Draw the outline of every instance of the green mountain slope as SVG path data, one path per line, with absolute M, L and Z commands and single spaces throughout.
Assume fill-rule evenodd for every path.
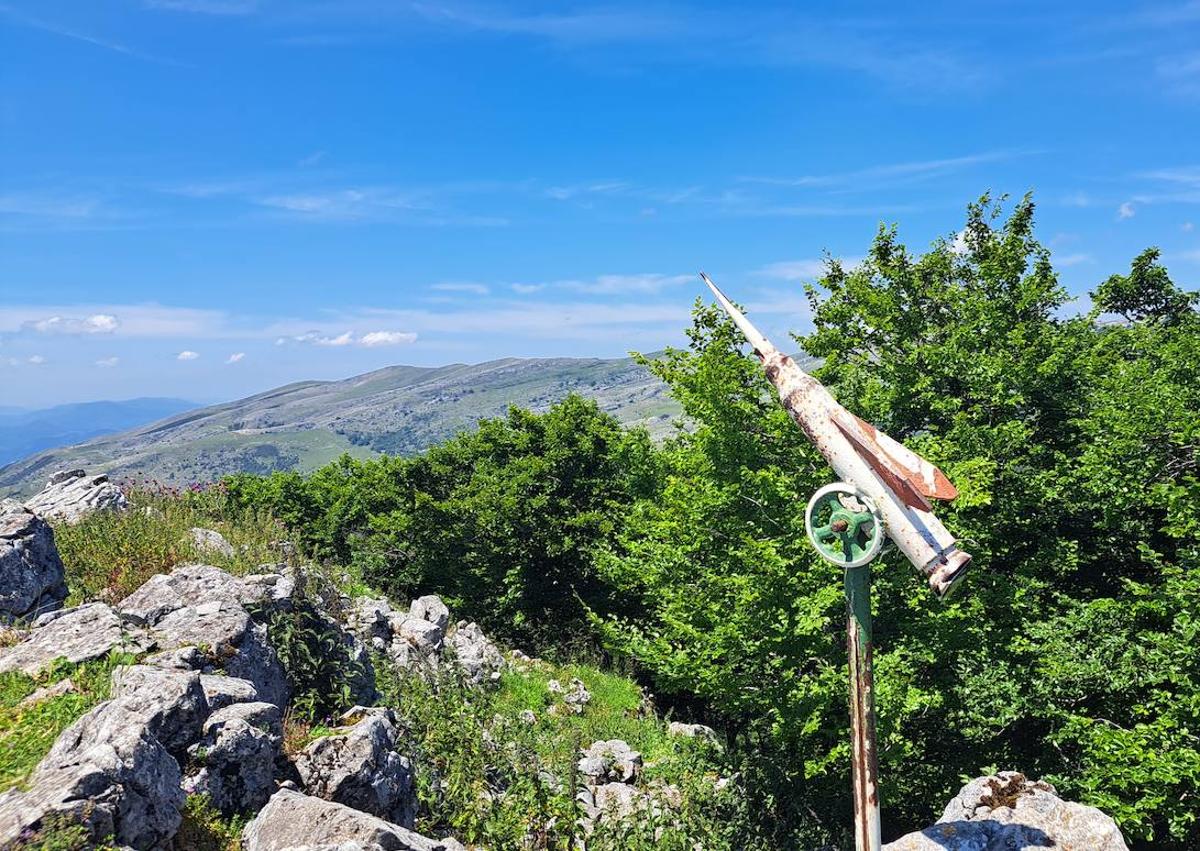
M 265 472 L 278 469 L 310 470 L 346 452 L 363 458 L 377 453 L 410 454 L 442 440 L 484 418 L 502 415 L 511 404 L 541 411 L 573 391 L 592 399 L 623 422 L 645 424 L 656 434 L 666 433 L 679 409 L 659 381 L 631 359 L 506 359 L 471 365 L 457 364 L 432 368 L 397 365 L 343 380 L 299 382 L 235 401 L 179 414 L 148 425 L 63 448 L 46 450 L 0 468 L 0 495 L 22 495 L 38 490 L 53 470 L 80 467 L 124 477 L 149 477 L 175 486 L 207 481 L 233 471 Z

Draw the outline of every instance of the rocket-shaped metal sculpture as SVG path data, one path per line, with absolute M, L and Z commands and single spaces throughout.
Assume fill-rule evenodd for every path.
M 803 371 L 789 356 L 777 350 L 726 297 L 704 273 L 700 275 L 754 349 L 787 412 L 801 428 L 842 480 L 855 487 L 872 502 L 882 520 L 884 533 L 927 579 L 931 588 L 940 599 L 946 596 L 962 578 L 971 560 L 932 512 L 930 500 L 953 500 L 958 491 L 938 468 L 842 407 L 817 380 Z

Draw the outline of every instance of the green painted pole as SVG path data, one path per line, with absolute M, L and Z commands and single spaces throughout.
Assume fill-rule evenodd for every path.
M 873 676 L 873 646 L 870 589 L 870 566 L 845 569 L 845 593 L 847 605 L 847 644 L 850 673 L 849 697 L 852 738 L 852 777 L 854 801 L 856 851 L 880 851 L 881 840 Z

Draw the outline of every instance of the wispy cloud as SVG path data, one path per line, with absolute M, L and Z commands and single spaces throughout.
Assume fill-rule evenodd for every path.
M 1130 202 L 1122 202 L 1117 210 L 1117 216 L 1118 220 L 1124 220 L 1132 218 L 1136 215 L 1136 210 L 1134 204 Z
M 121 324 L 115 315 L 99 313 L 87 316 L 71 316 L 53 315 L 40 319 L 24 322 L 21 328 L 43 334 L 110 334 L 116 331 Z
M 1007 160 L 1030 153 L 1017 151 L 991 151 L 955 157 L 877 165 L 851 171 L 805 175 L 796 177 L 763 177 L 749 176 L 742 178 L 743 182 L 789 187 L 826 189 L 843 188 L 859 191 L 871 190 L 906 183 L 925 181 L 968 169 L 979 165 Z
M 279 337 L 276 341 L 276 345 L 297 344 L 304 344 L 328 347 L 360 346 L 370 348 L 414 343 L 418 334 L 411 332 L 389 331 L 374 331 L 358 334 L 353 331 L 347 331 L 334 335 L 317 331 L 309 331 L 301 334 Z
M 465 293 L 483 296 L 490 294 L 490 288 L 484 284 L 468 282 L 446 282 L 432 284 L 430 289 L 445 292 L 450 292 Z
M 201 356 L 197 352 L 190 350 L 185 350 L 180 352 L 176 355 L 176 359 L 180 361 L 190 361 L 198 359 Z
M 102 358 L 95 361 L 95 366 L 102 368 L 112 368 L 117 366 L 120 362 L 120 358 L 116 356 L 112 356 L 110 357 Z
M 149 9 L 223 16 L 238 16 L 251 14 L 257 11 L 260 6 L 258 0 L 143 0 L 143 6 Z
M 231 354 L 230 354 L 226 360 L 226 364 L 235 364 L 241 362 L 245 357 L 245 352 L 236 352 Z
M 0 14 L 20 25 L 94 46 L 140 60 L 163 64 L 176 65 L 183 64 L 173 60 L 148 54 L 129 47 L 122 43 L 100 37 L 25 14 L 5 4 L 0 4 Z
M 0 216 L 15 216 L 39 219 L 84 219 L 92 217 L 100 211 L 100 203 L 92 198 L 74 198 L 55 195 L 27 192 L 11 192 L 0 194 Z
M 1054 264 L 1065 268 L 1079 265 L 1095 263 L 1095 261 L 1091 254 L 1084 253 L 1072 253 L 1054 257 Z

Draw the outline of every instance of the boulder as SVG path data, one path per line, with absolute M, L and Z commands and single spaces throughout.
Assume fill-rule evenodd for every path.
M 209 704 L 201 684 L 200 675 L 193 671 L 175 671 L 148 665 L 119 666 L 113 673 L 111 697 L 124 700 L 126 706 L 143 719 L 149 732 L 173 755 L 181 755 L 187 747 L 200 736 L 202 726 L 209 714 Z
M 495 644 L 491 642 L 476 623 L 460 621 L 455 629 L 446 639 L 447 646 L 452 652 L 455 661 L 474 685 L 497 677 L 506 662 Z
M 975 779 L 962 788 L 936 824 L 905 836 L 883 847 L 887 851 L 1021 851 L 1045 848 L 1084 849 L 1091 851 L 1127 851 L 1127 846 L 1114 821 L 1098 809 L 1060 799 L 1051 785 L 1030 780 L 1018 772 L 1001 773 Z
M 272 704 L 256 702 L 234 704 L 213 712 L 205 724 L 203 737 L 188 750 L 189 765 L 193 767 L 182 786 L 188 793 L 208 795 L 214 806 L 223 813 L 230 814 L 257 809 L 265 804 L 274 790 L 275 764 L 279 755 L 282 736 L 282 720 L 279 708 Z
M 60 608 L 67 595 L 64 567 L 56 547 L 52 529 L 45 521 L 27 509 L 7 501 L 0 508 L 0 621 L 32 618 L 44 612 Z
M 73 524 L 94 511 L 120 511 L 128 508 L 128 501 L 122 489 L 110 481 L 105 474 L 89 475 L 83 470 L 73 470 L 54 473 L 44 489 L 26 502 L 26 507 L 43 518 L 60 520 Z
M 140 650 L 145 646 L 146 638 L 141 631 L 129 628 L 110 607 L 102 603 L 91 603 L 70 609 L 54 612 L 35 621 L 34 628 L 21 643 L 0 651 L 0 672 L 19 670 L 33 676 L 48 668 L 55 659 L 63 658 L 72 663 L 79 663 L 103 657 L 113 649 Z
M 343 717 L 353 724 L 343 732 L 320 738 L 310 744 L 295 760 L 295 766 L 309 794 L 366 812 L 411 829 L 415 821 L 417 803 L 410 760 L 397 752 L 398 731 L 395 716 L 390 710 L 356 708 Z
M 27 791 L 12 791 L 0 796 L 0 847 L 7 847 L 24 833 L 41 827 L 49 818 L 64 818 L 82 825 L 93 840 L 112 836 L 118 844 L 140 850 L 159 848 L 178 830 L 184 798 L 178 764 L 150 732 L 146 720 L 125 700 L 117 699 L 100 703 L 64 731 L 31 776 Z
M 672 721 L 668 725 L 668 735 L 686 738 L 698 738 L 715 742 L 719 741 L 716 731 L 712 728 L 702 724 L 694 723 L 685 723 Z
M 248 680 L 240 678 L 213 674 L 202 674 L 199 679 L 212 712 L 237 703 L 257 702 L 259 698 L 258 692 L 253 683 Z
M 244 851 L 293 851 L 300 848 L 342 847 L 346 843 L 357 843 L 365 848 L 380 848 L 386 851 L 449 851 L 459 845 L 428 838 L 374 816 L 337 803 L 299 793 L 289 789 L 280 789 L 244 830 L 242 836 Z
M 579 771 L 589 785 L 600 785 L 612 782 L 623 783 L 633 783 L 640 774 L 643 766 L 643 761 L 640 753 L 632 750 L 628 744 L 622 740 L 601 740 L 595 742 L 585 750 L 577 765 Z
M 200 564 L 189 564 L 176 567 L 170 574 L 157 574 L 118 604 L 118 609 L 124 617 L 138 623 L 153 626 L 168 615 L 180 609 L 218 602 L 249 609 L 264 607 L 273 608 L 289 604 L 296 583 L 281 574 L 259 574 L 244 578 L 236 577 L 216 567 Z
M 259 699 L 281 707 L 286 705 L 290 691 L 283 668 L 274 650 L 268 642 L 265 627 L 254 622 L 245 609 L 235 603 L 215 599 L 207 602 L 174 610 L 156 622 L 151 635 L 165 650 L 173 647 L 200 646 L 207 648 L 212 667 L 219 668 L 228 676 L 248 680 L 253 684 Z
M 444 634 L 449 622 L 450 613 L 447 607 L 437 595 L 425 595 L 414 600 L 410 608 L 409 615 L 414 618 L 420 619 L 434 624 Z
M 203 553 L 213 554 L 231 558 L 235 553 L 233 547 L 219 531 L 198 527 L 194 527 L 189 530 L 190 537 L 197 549 Z
M 349 607 L 347 615 L 347 625 L 351 632 L 363 641 L 368 643 L 377 650 L 383 650 L 391 641 L 392 635 L 391 622 L 394 612 L 386 599 L 360 598 L 353 601 Z

